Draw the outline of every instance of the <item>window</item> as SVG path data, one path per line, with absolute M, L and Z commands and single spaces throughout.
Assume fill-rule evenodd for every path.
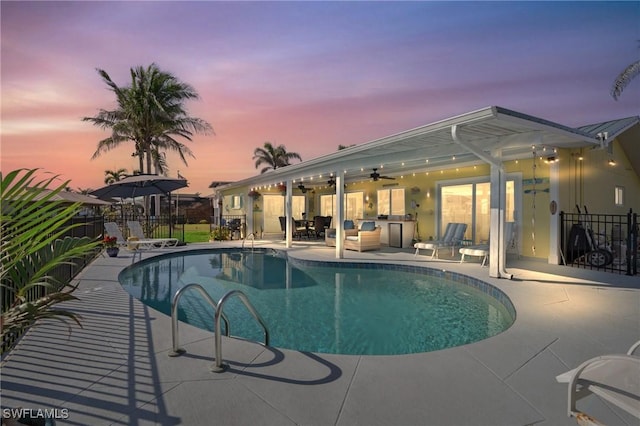
M 378 215 L 382 215 L 405 216 L 405 191 L 403 187 L 399 189 L 385 189 L 377 191 L 377 209 Z
M 618 206 L 623 206 L 624 204 L 624 187 L 618 186 L 615 187 L 614 197 L 615 205 Z
M 231 204 L 230 208 L 233 209 L 240 209 L 241 207 L 241 196 L 239 195 L 234 195 L 232 196 L 231 197 Z
M 345 211 L 345 219 L 354 220 L 363 218 L 364 200 L 364 192 L 351 192 L 345 194 L 345 203 L 344 207 Z M 335 204 L 336 194 L 331 195 L 321 195 L 320 200 L 320 215 L 336 217 L 336 202 Z

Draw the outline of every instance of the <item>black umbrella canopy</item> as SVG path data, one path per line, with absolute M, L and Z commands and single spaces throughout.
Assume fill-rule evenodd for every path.
M 129 176 L 121 180 L 91 192 L 90 194 L 102 199 L 115 197 L 124 198 L 131 198 L 157 194 L 167 194 L 178 189 L 183 188 L 188 186 L 186 179 L 180 179 L 157 175 L 145 174 Z

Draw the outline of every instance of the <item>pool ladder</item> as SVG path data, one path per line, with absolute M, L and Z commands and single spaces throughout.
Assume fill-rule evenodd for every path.
M 245 241 L 251 237 L 251 248 L 253 252 L 254 247 L 255 235 L 256 234 L 252 232 L 244 239 L 243 239 L 241 248 L 244 249 L 244 247 Z
M 172 357 L 181 355 L 187 351 L 179 346 L 178 315 L 178 304 L 180 299 L 185 292 L 190 289 L 196 289 L 214 309 L 214 336 L 215 346 L 214 350 L 215 362 L 210 368 L 212 372 L 224 372 L 228 366 L 223 364 L 222 359 L 222 354 L 221 321 L 225 322 L 225 336 L 229 336 L 230 331 L 229 322 L 223 311 L 224 306 L 227 301 L 233 297 L 238 297 L 243 303 L 247 309 L 262 327 L 264 331 L 264 345 L 269 346 L 269 332 L 265 322 L 252 305 L 245 294 L 239 290 L 231 290 L 224 294 L 217 303 L 208 294 L 201 285 L 194 283 L 185 286 L 178 290 L 173 297 L 171 309 L 172 341 L 172 351 L 168 355 Z

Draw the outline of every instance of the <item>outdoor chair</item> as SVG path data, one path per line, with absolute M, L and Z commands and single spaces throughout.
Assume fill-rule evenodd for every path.
M 326 221 L 324 216 L 315 216 L 313 221 L 314 225 L 311 229 L 313 232 L 317 240 L 318 239 L 325 236 L 325 225 Z
M 114 222 L 105 222 L 104 227 L 107 235 L 111 237 L 116 237 L 116 241 L 119 246 L 125 247 L 131 250 L 144 249 L 150 249 L 155 247 L 156 242 L 152 240 L 142 239 L 138 239 L 134 241 L 129 241 L 125 239 L 118 225 Z
M 343 224 L 344 234 L 345 237 L 350 236 L 358 236 L 358 230 L 355 226 L 354 222 L 351 220 L 345 220 Z M 336 228 L 329 228 L 325 230 L 325 242 L 327 246 L 334 247 L 336 246 Z
M 296 221 L 292 216 L 292 228 L 293 238 L 296 238 L 301 239 L 304 233 L 307 237 L 309 236 L 308 222 L 305 220 Z
M 282 216 L 280 216 L 278 217 L 281 230 L 283 234 L 283 239 L 287 238 L 286 237 L 286 217 Z
M 464 263 L 465 256 L 471 256 L 482 257 L 482 261 L 481 266 L 485 266 L 486 262 L 488 259 L 490 251 L 490 247 L 489 244 L 479 244 L 470 246 L 462 247 L 458 250 L 461 255 L 460 263 Z M 512 243 L 515 239 L 515 222 L 505 222 L 505 246 L 508 248 Z
M 297 237 L 301 239 L 303 231 L 307 235 L 308 231 L 305 225 L 304 227 L 301 226 L 297 226 L 296 221 L 292 216 L 291 220 L 292 232 L 294 238 Z M 286 237 L 286 217 L 282 216 L 279 216 L 279 221 L 281 230 L 283 233 L 283 239 L 287 238 Z
M 128 221 L 127 224 L 130 233 L 132 237 L 136 238 L 141 241 L 153 242 L 154 245 L 162 248 L 170 246 L 174 246 L 174 247 L 178 245 L 178 238 L 149 238 L 145 237 L 144 232 L 141 225 L 138 221 Z
M 463 223 L 448 223 L 445 229 L 445 232 L 442 239 L 433 241 L 421 242 L 414 244 L 415 251 L 414 256 L 418 255 L 420 249 L 432 250 L 431 259 L 437 258 L 439 253 L 439 249 L 446 248 L 451 248 L 451 256 L 454 256 L 455 248 L 461 246 L 467 228 L 467 224 Z
M 358 231 L 356 235 L 349 235 L 345 236 L 344 244 L 344 248 L 348 250 L 354 250 L 359 252 L 373 250 L 379 250 L 381 247 L 380 239 L 381 231 L 381 226 L 375 226 L 375 222 L 363 222 L 361 227 Z
M 578 399 L 594 394 L 617 407 L 640 419 L 640 356 L 633 354 L 640 346 L 640 340 L 630 347 L 626 354 L 615 354 L 599 356 L 586 361 L 576 368 L 557 376 L 557 383 L 568 383 L 568 390 L 567 413 L 569 417 L 575 417 L 579 424 L 600 425 L 598 421 L 587 414 L 577 410 L 576 405 Z
M 325 223 L 324 224 L 324 228 L 325 230 L 331 227 L 332 217 L 333 216 L 324 216 Z

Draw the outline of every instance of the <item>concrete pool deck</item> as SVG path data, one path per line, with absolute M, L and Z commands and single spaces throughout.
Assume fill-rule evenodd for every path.
M 413 257 L 413 251 L 385 250 L 361 253 L 345 251 L 345 259 L 409 264 L 445 269 L 482 279 L 506 292 L 516 308 L 517 318 L 512 327 L 497 336 L 468 345 L 427 353 L 396 356 L 353 356 L 318 354 L 278 349 L 236 339 L 223 338 L 223 358 L 231 367 L 221 374 L 210 373 L 214 350 L 212 333 L 181 323 L 180 340 L 187 353 L 180 357 L 168 357 L 172 347 L 170 318 L 143 304 L 123 290 L 117 279 L 119 272 L 132 263 L 132 253 L 122 252 L 118 258 L 99 257 L 77 277 L 79 300 L 66 303 L 65 307 L 82 315 L 83 329 L 51 320 L 30 330 L 2 363 L 2 408 L 65 409 L 56 424 L 85 425 L 206 425 L 576 425 L 566 414 L 567 386 L 556 383 L 555 376 L 592 357 L 609 353 L 624 353 L 632 343 L 640 339 L 640 277 L 631 277 L 518 260 L 507 263 L 514 280 L 489 279 L 488 270 L 477 263 L 460 264 L 449 260 L 429 260 L 427 256 Z M 638 420 L 590 395 L 578 402 L 579 407 L 608 425 L 638 425 Z M 288 254 L 305 259 L 335 260 L 335 250 L 320 244 L 295 242 Z M 223 244 L 193 244 L 176 250 L 240 245 L 234 242 Z M 256 247 L 284 248 L 282 242 L 256 241 Z M 166 249 L 142 253 L 143 258 L 167 252 Z

